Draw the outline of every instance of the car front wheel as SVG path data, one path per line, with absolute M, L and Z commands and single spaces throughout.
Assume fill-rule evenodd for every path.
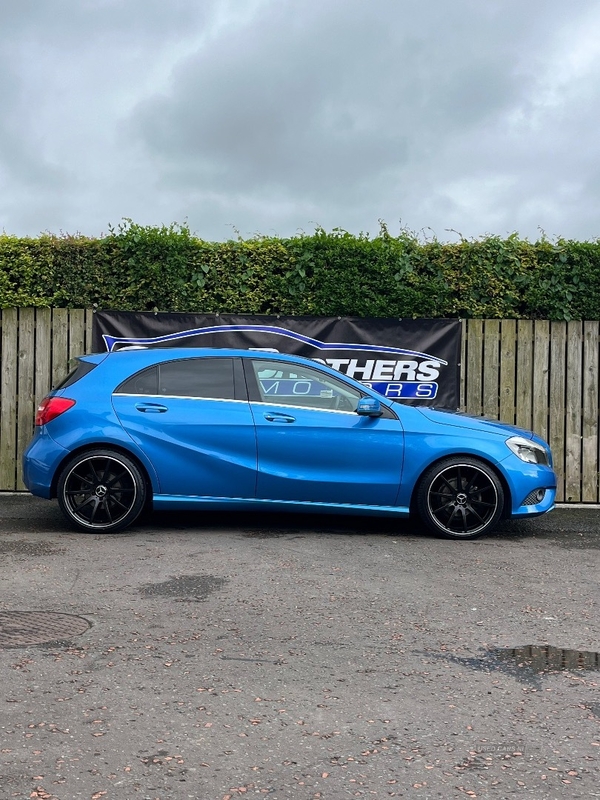
M 424 475 L 417 490 L 417 507 L 421 520 L 431 530 L 448 538 L 474 538 L 490 531 L 495 527 L 501 517 L 504 504 L 504 493 L 503 488 L 495 472 L 486 464 L 477 458 L 447 458 L 433 466 Z
M 142 511 L 146 498 L 146 483 L 137 465 L 125 455 L 112 450 L 96 449 L 77 454 L 63 469 L 58 481 L 57 493 L 59 506 L 70 523 L 80 530 L 88 532 L 109 533 L 121 530 L 132 524 Z

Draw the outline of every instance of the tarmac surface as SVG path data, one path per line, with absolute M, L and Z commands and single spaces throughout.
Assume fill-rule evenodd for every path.
M 0 670 L 0 798 L 43 798 L 47 800 L 233 800 L 252 797 L 340 800 L 347 798 L 596 798 L 600 790 L 600 509 L 561 508 L 537 520 L 504 523 L 496 534 L 474 541 L 457 542 L 434 538 L 408 523 L 353 517 L 221 514 L 154 514 L 123 534 L 99 536 L 69 532 L 54 502 L 0 494 Z

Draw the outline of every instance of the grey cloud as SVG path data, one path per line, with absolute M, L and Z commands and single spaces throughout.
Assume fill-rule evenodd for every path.
M 31 139 L 30 132 L 24 129 L 20 119 L 20 111 L 23 101 L 23 86 L 19 75 L 5 55 L 0 54 L 0 166 L 5 180 L 11 180 L 24 187 L 61 187 L 65 181 L 65 171 L 60 166 L 50 164 L 40 152 L 39 142 Z
M 46 47 L 86 48 L 97 45 L 99 40 L 106 42 L 112 37 L 130 43 L 143 37 L 159 39 L 184 32 L 191 26 L 208 18 L 215 4 L 215 0 L 206 0 L 200 3 L 187 0 L 81 0 L 0 0 L 0 40 L 15 45 L 32 40 Z
M 552 233 L 584 237 L 598 234 L 597 211 L 600 203 L 597 86 L 600 75 L 600 13 L 594 0 L 453 0 L 173 0 L 20 0 L 0 0 L 0 157 L 0 227 L 31 234 L 50 226 L 96 234 L 126 215 L 145 225 L 187 220 L 205 238 L 226 238 L 230 222 L 242 231 L 288 234 L 316 223 L 356 230 L 376 230 L 378 217 L 418 229 L 429 225 L 443 238 L 450 227 L 469 235 L 516 230 L 535 237 L 539 225 Z
M 177 71 L 169 94 L 147 100 L 134 114 L 133 125 L 156 160 L 166 185 L 254 192 L 271 187 L 308 200 L 325 197 L 341 201 L 354 189 L 363 193 L 365 182 L 374 181 L 387 172 L 393 182 L 411 158 L 424 158 L 440 141 L 485 122 L 519 100 L 526 82 L 515 67 L 521 61 L 522 45 L 542 5 L 535 2 L 521 17 L 522 29 L 515 32 L 500 10 L 518 8 L 513 2 L 480 12 L 483 4 L 407 3 L 373 0 L 368 4 L 344 1 L 302 7 L 294 3 L 269 3 L 251 26 L 214 40 Z M 494 36 L 495 48 L 488 46 Z
M 85 201 L 106 209 L 106 203 L 98 201 L 98 190 L 106 189 L 106 175 L 113 169 L 121 170 L 120 154 L 115 148 L 117 122 L 131 105 L 131 99 L 147 93 L 148 78 L 177 57 L 168 52 L 186 45 L 189 36 L 199 36 L 210 21 L 216 2 L 192 3 L 182 0 L 165 3 L 161 0 L 61 0 L 51 2 L 0 0 L 0 228 L 33 234 L 55 225 L 64 230 L 75 224 L 81 231 L 87 229 L 86 216 L 97 227 L 94 211 L 80 212 Z M 120 213 L 112 208 L 102 227 Z M 96 184 L 96 192 L 88 192 L 89 184 Z M 37 215 L 40 224 L 31 226 Z
M 166 164 L 175 182 L 205 180 L 216 186 L 242 187 L 262 183 L 273 186 L 293 186 L 300 191 L 309 191 L 315 174 L 348 184 L 361 173 L 383 169 L 393 147 L 400 156 L 405 144 L 395 131 L 377 124 L 369 105 L 365 105 L 370 89 L 369 63 L 380 24 L 377 20 L 365 21 L 362 31 L 356 31 L 361 20 L 340 18 L 338 14 L 310 14 L 298 20 L 289 4 L 270 5 L 251 30 L 241 30 L 223 40 L 216 39 L 176 73 L 173 95 L 148 101 L 137 112 L 135 123 L 149 146 Z

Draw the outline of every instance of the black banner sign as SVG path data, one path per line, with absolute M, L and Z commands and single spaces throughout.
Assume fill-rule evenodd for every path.
M 139 346 L 265 349 L 308 357 L 325 364 L 366 384 L 387 397 L 414 403 L 456 409 L 459 404 L 461 325 L 459 320 L 431 319 L 328 318 L 322 317 L 264 316 L 100 311 L 94 315 L 93 348 L 95 352 Z

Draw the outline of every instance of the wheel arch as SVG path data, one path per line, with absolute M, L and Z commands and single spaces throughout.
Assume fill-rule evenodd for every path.
M 121 445 L 112 443 L 101 442 L 99 443 L 86 443 L 68 452 L 55 469 L 51 485 L 50 498 L 54 500 L 57 496 L 58 481 L 65 465 L 75 457 L 80 454 L 97 449 L 110 450 L 125 456 L 134 462 L 140 471 L 146 484 L 147 493 L 146 506 L 151 505 L 153 494 L 153 487 L 149 472 L 146 466 L 136 453 Z
M 474 459 L 481 462 L 491 469 L 500 482 L 504 493 L 504 505 L 502 513 L 502 518 L 509 516 L 512 505 L 512 494 L 508 483 L 504 475 L 495 463 L 483 456 L 467 452 L 457 452 L 444 454 L 424 466 L 413 485 L 410 501 L 410 510 L 411 514 L 416 514 L 417 510 L 416 504 L 418 491 L 424 476 L 431 468 L 451 458 L 459 458 Z

